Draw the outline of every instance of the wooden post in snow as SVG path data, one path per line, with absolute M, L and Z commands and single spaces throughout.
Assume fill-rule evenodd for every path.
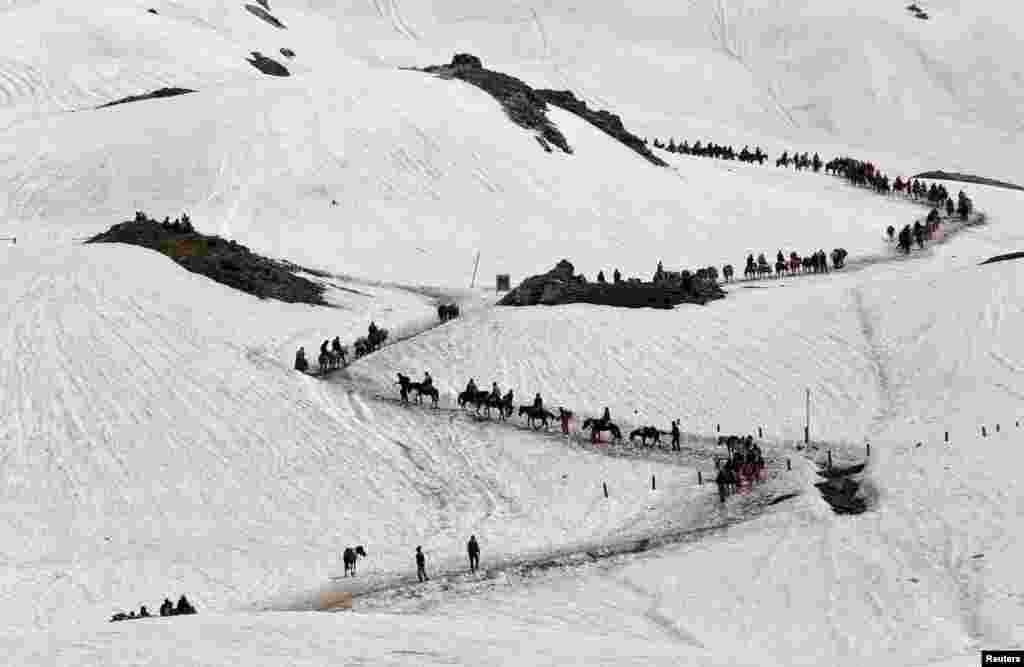
M 471 280 L 471 284 L 470 288 L 475 287 L 475 280 L 477 273 L 480 257 L 480 251 L 478 251 L 476 255 L 474 266 L 473 275 Z
M 809 445 L 809 414 L 810 394 L 810 390 L 808 387 L 806 390 L 806 401 L 805 424 L 805 445 Z

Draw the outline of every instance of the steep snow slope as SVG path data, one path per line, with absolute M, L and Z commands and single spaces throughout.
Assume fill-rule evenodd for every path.
M 695 475 L 662 464 L 613 460 L 572 450 L 529 434 L 414 412 L 348 392 L 289 370 L 294 348 L 337 334 L 350 341 L 372 316 L 384 327 L 431 312 L 429 304 L 409 293 L 355 286 L 374 296 L 347 293 L 337 310 L 257 300 L 181 269 L 158 254 L 127 246 L 52 247 L 45 255 L 20 245 L 2 249 L 5 270 L 4 335 L 0 355 L 3 537 L 7 568 L 0 592 L 8 607 L 25 612 L 1 617 L 5 632 L 106 619 L 114 607 L 132 607 L 148 599 L 151 608 L 172 591 L 188 592 L 204 609 L 217 610 L 299 604 L 295 594 L 313 590 L 341 570 L 340 549 L 365 543 L 371 555 L 360 583 L 409 574 L 413 547 L 422 543 L 436 569 L 461 565 L 463 545 L 470 532 L 479 535 L 487 558 L 541 551 L 665 524 L 709 489 L 696 487 Z M 615 497 L 605 501 L 600 495 L 603 480 L 614 480 Z M 649 491 L 651 473 L 664 479 L 658 494 Z
M 827 278 L 789 281 L 784 289 L 737 290 L 724 302 L 665 313 L 626 312 L 585 306 L 521 309 L 479 315 L 474 329 L 492 331 L 493 339 L 438 342 L 432 334 L 380 355 L 358 371 L 369 382 L 392 366 L 446 358 L 459 375 L 478 372 L 596 412 L 606 402 L 621 419 L 661 422 L 680 415 L 686 428 L 709 434 L 719 420 L 725 432 L 748 432 L 764 423 L 768 437 L 786 445 L 803 424 L 803 386 L 812 387 L 812 433 L 844 460 L 864 460 L 864 440 L 872 442 L 867 488 L 874 510 L 858 517 L 835 517 L 817 495 L 795 449 L 793 479 L 805 482 L 808 493 L 777 512 L 696 544 L 647 555 L 628 567 L 607 569 L 565 582 L 547 581 L 522 591 L 502 589 L 474 600 L 458 598 L 431 609 L 432 613 L 519 619 L 540 599 L 550 621 L 589 626 L 603 618 L 652 636 L 671 636 L 681 646 L 698 645 L 743 660 L 793 665 L 812 664 L 859 665 L 866 659 L 894 665 L 923 664 L 968 654 L 975 663 L 980 648 L 1024 646 L 1024 591 L 1014 568 L 1024 555 L 1018 538 L 1024 510 L 1017 473 L 1024 378 L 1020 337 L 1024 322 L 1019 293 L 1024 265 L 1019 261 L 977 266 L 997 248 L 1014 248 L 1020 195 L 975 187 L 971 196 L 992 203 L 990 223 L 920 257 Z
M 674 160 L 674 169 L 656 168 L 574 116 L 556 109 L 550 113 L 575 149 L 575 155 L 544 154 L 526 131 L 510 123 L 490 96 L 461 82 L 443 81 L 413 72 L 387 72 L 352 65 L 343 87 L 321 79 L 322 87 L 277 82 L 126 105 L 26 124 L 10 135 L 9 161 L 0 172 L 11 186 L 0 202 L 8 217 L 0 229 L 25 240 L 83 236 L 126 218 L 138 207 L 158 217 L 187 209 L 198 228 L 237 238 L 258 251 L 333 270 L 380 279 L 467 286 L 476 250 L 481 252 L 480 279 L 508 271 L 517 281 L 567 256 L 591 276 L 617 265 L 626 275 L 647 275 L 660 258 L 670 267 L 741 262 L 747 251 L 847 247 L 853 256 L 880 252 L 883 227 L 907 223 L 920 210 L 850 188 L 831 178 L 694 158 Z M 111 137 L 97 145 L 94 136 Z

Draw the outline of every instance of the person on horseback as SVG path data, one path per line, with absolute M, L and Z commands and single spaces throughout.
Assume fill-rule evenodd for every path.
M 300 347 L 296 354 L 295 363 L 294 367 L 296 371 L 305 372 L 309 369 L 309 365 L 305 355 L 304 347 Z
M 601 284 L 605 284 L 606 280 L 604 275 L 603 270 L 600 270 L 597 276 L 597 282 Z
M 746 265 L 748 269 L 753 270 L 755 263 L 754 257 L 752 253 L 750 253 L 747 258 L 746 261 Z
M 543 410 L 543 401 L 538 391 L 535 396 L 533 403 L 533 407 L 535 411 L 539 412 Z
M 432 387 L 432 378 L 429 371 L 425 371 L 424 378 L 420 385 L 424 388 L 428 388 Z
M 466 394 L 474 398 L 478 393 L 477 385 L 472 377 L 467 384 L 466 389 Z
M 608 407 L 605 407 L 601 420 L 605 424 L 611 423 L 610 411 Z
M 496 382 L 492 382 L 492 389 L 490 397 L 493 401 L 498 402 L 500 401 L 501 396 L 499 388 Z
M 328 349 L 329 341 L 325 339 L 322 344 L 320 348 L 320 354 L 322 358 L 328 355 Z
M 622 281 L 621 275 L 620 271 L 616 268 L 613 273 L 613 278 L 614 284 L 620 284 Z
M 780 264 L 784 264 L 785 262 L 784 255 L 783 253 L 780 249 L 777 253 L 777 263 Z
M 336 357 L 340 359 L 342 355 L 342 346 L 340 341 L 340 337 L 336 336 L 333 340 L 331 344 L 332 351 Z

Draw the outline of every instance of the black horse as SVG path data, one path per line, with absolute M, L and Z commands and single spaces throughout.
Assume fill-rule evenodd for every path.
M 409 377 L 401 373 L 398 373 L 398 382 L 396 382 L 400 387 L 400 391 L 401 399 L 404 403 L 408 403 L 408 396 L 411 391 L 417 392 L 416 401 L 418 404 L 422 404 L 422 397 L 425 395 L 430 397 L 432 401 L 432 407 L 437 408 L 439 401 L 439 393 L 437 389 L 431 385 L 424 385 L 421 383 L 412 382 Z
M 356 563 L 358 557 L 366 557 L 367 555 L 362 544 L 354 548 L 348 547 L 343 551 L 344 572 L 344 576 L 349 576 L 350 571 L 352 576 L 355 576 L 356 572 Z
M 622 440 L 622 433 L 618 426 L 611 422 L 605 422 L 603 419 L 589 418 L 584 421 L 582 428 L 584 430 L 591 429 L 591 441 L 595 442 L 599 441 L 600 432 L 609 432 L 615 440 Z
M 640 437 L 641 439 L 642 446 L 647 446 L 647 440 L 652 438 L 652 445 L 660 445 L 660 440 L 661 432 L 656 428 L 652 426 L 647 426 L 645 427 L 637 428 L 630 433 L 630 441 L 633 441 L 636 437 Z
M 520 405 L 518 412 L 519 417 L 526 416 L 531 427 L 536 428 L 533 423 L 539 421 L 546 431 L 549 425 L 549 420 L 552 421 L 557 417 L 551 412 L 542 408 L 539 409 L 532 405 Z

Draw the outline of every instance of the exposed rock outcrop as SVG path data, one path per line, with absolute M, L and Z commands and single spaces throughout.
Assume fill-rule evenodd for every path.
M 566 153 L 572 153 L 572 149 L 563 134 L 546 115 L 547 107 L 546 103 L 529 85 L 514 77 L 484 68 L 480 59 L 472 54 L 456 54 L 448 65 L 426 67 L 419 70 L 445 78 L 459 79 L 480 88 L 494 97 L 502 106 L 508 117 L 519 126 L 538 132 L 540 137 L 546 142 L 556 146 Z
M 260 52 L 254 51 L 251 57 L 246 60 L 248 62 L 265 74 L 273 76 L 285 77 L 290 76 L 289 70 L 282 64 L 272 59 L 261 54 Z
M 572 92 L 567 90 L 560 91 L 545 89 L 539 89 L 535 92 L 548 103 L 563 109 L 580 117 L 633 150 L 650 162 L 658 166 L 668 166 L 665 162 L 653 154 L 642 139 L 626 130 L 619 116 L 604 110 L 590 110 L 585 102 L 576 98 Z
M 136 220 L 114 225 L 107 231 L 88 239 L 85 243 L 125 243 L 153 249 L 167 256 L 186 269 L 241 291 L 263 298 L 270 298 L 286 302 L 330 305 L 323 299 L 324 286 L 293 274 L 299 267 L 283 262 L 272 260 L 253 253 L 244 246 L 217 236 L 207 236 L 194 231 L 189 223 L 163 223 L 137 216 Z
M 103 104 L 96 108 L 104 108 L 116 105 L 144 100 L 171 97 L 196 92 L 192 89 L 171 87 L 172 88 L 161 88 L 148 93 L 127 97 Z
M 555 305 L 574 303 L 587 303 L 620 307 L 668 309 L 682 303 L 706 304 L 710 300 L 724 298 L 725 294 L 714 281 L 698 281 L 688 276 L 686 280 L 646 283 L 637 281 L 614 284 L 588 282 L 582 275 L 574 275 L 573 265 L 563 258 L 550 272 L 528 278 L 506 295 L 498 304 L 508 306 Z
M 245 4 L 246 9 L 255 16 L 275 27 L 281 29 L 286 29 L 286 27 L 281 21 L 271 14 L 269 12 L 265 6 L 260 6 L 249 4 Z

